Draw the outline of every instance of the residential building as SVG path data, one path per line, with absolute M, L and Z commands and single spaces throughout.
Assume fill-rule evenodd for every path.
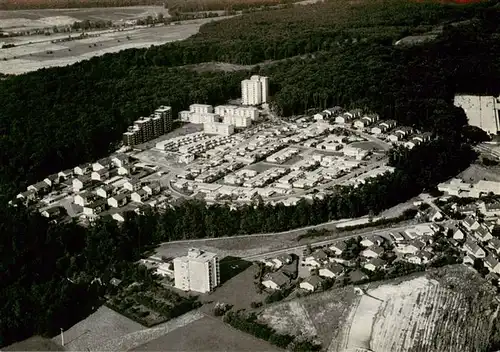
M 484 259 L 484 265 L 490 272 L 494 272 L 498 274 L 500 274 L 500 264 L 497 258 L 490 253 Z
M 246 116 L 229 115 L 225 115 L 223 118 L 223 122 L 224 124 L 233 125 L 237 128 L 246 128 L 252 125 L 252 120 L 250 117 Z
M 480 226 L 479 222 L 472 216 L 468 216 L 462 221 L 462 225 L 469 231 L 473 231 L 477 230 Z
M 214 253 L 207 252 L 194 248 L 190 248 L 186 256 L 175 258 L 173 262 L 174 264 L 175 287 L 185 291 L 194 291 L 204 293 L 211 291 L 220 284 L 219 260 L 217 255 Z
M 149 198 L 149 194 L 143 189 L 141 189 L 137 191 L 132 193 L 131 196 L 131 200 L 138 203 L 141 203 Z
M 263 103 L 267 103 L 269 96 L 269 82 L 268 77 L 254 75 L 249 79 L 244 80 L 241 82 L 242 100 L 242 105 L 259 105 Z
M 56 185 L 59 184 L 59 178 L 58 174 L 52 174 L 48 176 L 42 181 L 44 182 L 51 187 Z
M 211 122 L 213 123 L 205 123 L 204 126 L 204 132 L 208 134 L 215 134 L 224 136 L 228 136 L 233 134 L 234 132 L 234 126 L 230 124 L 215 122 Z
M 337 263 L 331 263 L 326 266 L 322 268 L 319 269 L 319 275 L 323 277 L 332 278 L 338 277 L 339 276 L 343 273 L 344 269 L 345 268 L 341 265 Z
M 479 241 L 484 242 L 486 242 L 492 239 L 493 237 L 491 233 L 485 226 L 481 225 L 473 232 L 475 238 Z
M 93 171 L 97 171 L 105 169 L 109 169 L 113 167 L 113 164 L 110 158 L 102 158 L 92 164 L 92 169 Z
M 276 290 L 280 289 L 284 287 L 288 284 L 290 280 L 283 272 L 280 271 L 269 274 L 262 282 L 262 285 L 267 288 L 269 289 Z
M 110 184 L 106 185 L 104 185 L 96 189 L 96 194 L 101 197 L 106 199 L 110 197 L 111 197 L 112 194 L 116 193 L 116 190 L 114 186 Z
M 73 190 L 76 192 L 78 192 L 85 188 L 86 188 L 91 185 L 92 181 L 91 177 L 88 175 L 83 175 L 85 176 L 80 176 L 77 178 L 73 179 L 72 184 Z
M 306 290 L 312 292 L 321 289 L 324 279 L 319 276 L 313 275 L 303 280 L 299 285 L 299 287 Z
M 93 171 L 91 175 L 91 178 L 92 180 L 103 181 L 109 178 L 110 174 L 110 173 L 109 169 L 105 168 L 104 168 L 97 171 Z
M 365 263 L 363 267 L 368 270 L 373 271 L 377 270 L 378 269 L 384 268 L 386 264 L 386 262 L 380 258 L 376 257 L 371 259 L 366 263 Z
M 202 114 L 214 113 L 213 107 L 212 105 L 202 104 L 191 104 L 189 107 L 190 110 L 189 111 L 193 113 Z
M 370 247 L 375 245 L 380 246 L 384 241 L 384 239 L 382 237 L 378 236 L 374 236 L 370 238 L 363 238 L 360 244 L 365 247 Z
M 86 204 L 83 208 L 83 213 L 86 215 L 96 215 L 104 211 L 106 206 L 106 200 L 102 199 L 99 199 L 89 204 Z
M 381 255 L 384 251 L 385 250 L 381 247 L 374 245 L 362 251 L 361 254 L 363 257 L 370 258 L 375 258 Z
M 495 251 L 496 254 L 500 254 L 500 239 L 496 238 L 492 238 L 488 243 L 488 247 Z
M 54 206 L 56 207 L 49 208 L 42 211 L 41 210 L 41 215 L 47 218 L 55 218 L 61 215 L 61 208 L 58 206 Z
M 456 95 L 454 99 L 454 105 L 463 109 L 467 117 L 469 125 L 478 127 L 488 133 L 493 135 L 500 131 L 500 122 L 499 118 L 500 102 L 500 97 L 488 96 L 464 95 Z
M 115 195 L 114 195 L 107 199 L 107 203 L 112 207 L 117 208 L 125 206 L 128 202 L 130 193 L 120 193 Z
M 59 177 L 65 180 L 73 176 L 74 172 L 74 170 L 72 169 L 66 169 L 68 170 L 61 171 L 57 174 Z
M 28 192 L 29 191 L 31 190 L 38 194 L 39 193 L 45 193 L 49 191 L 51 187 L 45 182 L 43 181 L 41 181 L 27 187 Z
M 125 146 L 132 146 L 137 145 L 143 143 L 142 134 L 141 129 L 140 131 L 139 127 L 133 126 L 129 126 L 131 127 L 128 127 L 127 131 L 123 133 L 123 138 L 122 140 Z
M 141 136 L 142 143 L 144 143 L 154 138 L 153 129 L 153 122 L 151 118 L 149 117 L 141 117 L 135 121 L 134 122 L 134 126 L 139 129 Z
M 343 252 L 347 247 L 344 241 L 342 241 L 337 243 L 330 245 L 329 248 L 335 255 L 341 255 Z
M 467 238 L 464 244 L 463 249 L 474 258 L 485 258 L 486 254 L 484 250 L 473 240 L 469 238 Z
M 125 154 L 117 154 L 111 157 L 111 161 L 115 167 L 119 167 L 118 168 L 127 166 L 129 163 L 129 156 Z
M 158 181 L 154 181 L 142 187 L 147 193 L 147 194 L 151 196 L 160 193 L 161 189 L 161 186 L 159 182 Z
M 350 281 L 353 283 L 356 283 L 361 282 L 368 279 L 369 278 L 368 275 L 364 274 L 361 270 L 357 269 L 351 272 L 350 272 L 348 276 Z
M 161 116 L 163 119 L 163 132 L 166 133 L 170 132 L 172 129 L 172 123 L 173 119 L 172 112 L 172 108 L 169 106 L 160 106 L 159 108 L 154 111 L 155 116 Z
M 128 190 L 131 192 L 137 191 L 142 188 L 142 185 L 140 179 L 136 178 L 131 178 L 133 179 L 128 180 L 124 183 L 123 184 L 123 188 Z

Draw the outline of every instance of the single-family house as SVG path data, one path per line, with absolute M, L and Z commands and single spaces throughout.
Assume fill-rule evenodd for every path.
M 92 184 L 92 180 L 90 176 L 88 175 L 82 175 L 84 176 L 80 176 L 77 178 L 73 179 L 72 183 L 73 189 L 75 192 L 79 192 L 83 189 L 87 188 L 88 187 Z
M 398 132 L 393 132 L 387 137 L 388 141 L 389 141 L 394 143 L 399 141 L 403 139 L 404 138 L 404 134 L 402 132 L 396 131 Z
M 23 204 L 27 204 L 30 201 L 34 201 L 36 198 L 36 192 L 33 190 L 27 190 L 27 191 L 20 193 L 16 196 L 16 199 L 22 200 Z
M 142 185 L 140 179 L 136 178 L 133 178 L 127 181 L 123 184 L 123 188 L 128 190 L 132 192 L 137 191 L 142 188 Z
M 107 184 L 102 186 L 101 186 L 96 189 L 96 194 L 101 197 L 104 198 L 108 198 L 115 193 L 116 193 L 116 188 L 111 184 Z
M 284 254 L 277 257 L 277 259 L 281 261 L 283 264 L 284 265 L 291 264 L 293 262 L 293 258 L 292 255 L 288 254 Z
M 84 206 L 91 202 L 92 198 L 92 195 L 89 193 L 85 191 L 84 191 L 77 194 L 73 197 L 73 203 L 83 207 Z
M 154 195 L 159 194 L 161 190 L 161 186 L 159 182 L 155 181 L 153 181 L 143 187 L 144 190 L 150 195 Z
M 384 268 L 386 264 L 386 262 L 380 258 L 376 257 L 371 259 L 366 263 L 365 263 L 363 267 L 368 270 L 373 271 Z
M 485 258 L 486 254 L 484 250 L 479 246 L 477 242 L 469 238 L 467 238 L 463 246 L 463 249 L 474 258 Z
M 42 181 L 41 181 L 27 187 L 27 191 L 32 190 L 36 193 L 39 194 L 47 193 L 50 189 L 51 188 L 46 182 Z
M 314 115 L 313 116 L 314 120 L 319 121 L 321 121 L 326 119 L 330 116 L 324 111 L 318 113 Z
M 488 247 L 495 251 L 496 254 L 500 254 L 500 239 L 499 239 L 495 237 L 488 242 Z
M 90 163 L 86 163 L 76 166 L 74 169 L 74 174 L 82 176 L 90 173 L 92 169 Z
M 490 272 L 494 272 L 498 274 L 500 273 L 500 264 L 497 258 L 490 253 L 485 257 L 484 261 L 484 265 Z
M 365 247 L 370 247 L 374 245 L 381 246 L 384 241 L 384 239 L 382 237 L 378 236 L 372 236 L 374 237 L 367 238 L 363 238 L 360 244 Z
M 329 249 L 336 255 L 340 255 L 345 251 L 347 247 L 345 242 L 343 241 L 336 243 L 329 246 Z
M 420 251 L 415 254 L 410 254 L 410 255 L 406 257 L 406 260 L 411 263 L 420 265 L 422 264 L 426 264 L 432 259 L 433 255 L 431 252 L 425 250 L 421 250 L 423 251 Z
M 429 221 L 433 222 L 436 221 L 441 221 L 444 217 L 442 213 L 438 210 L 434 208 L 431 208 L 428 213 L 428 217 Z
M 59 217 L 61 213 L 61 208 L 58 206 L 57 206 L 50 208 L 46 209 L 41 212 L 41 215 L 47 218 L 55 218 Z
M 86 215 L 96 215 L 104 211 L 106 207 L 106 201 L 103 199 L 98 199 L 93 202 L 84 206 L 83 209 L 83 213 Z
M 73 176 L 74 174 L 74 170 L 72 169 L 69 169 L 61 171 L 57 174 L 59 178 L 61 178 L 65 180 Z
M 324 112 L 328 114 L 329 117 L 335 117 L 343 113 L 344 110 L 340 107 L 339 106 L 335 106 L 335 107 L 324 110 Z
M 360 270 L 358 269 L 356 269 L 349 273 L 348 277 L 352 283 L 356 283 L 361 282 L 368 279 L 368 275 L 367 275 Z
M 353 122 L 353 127 L 358 129 L 362 129 L 368 126 L 369 125 L 369 121 L 362 119 L 358 119 Z
M 386 132 L 389 128 L 388 129 L 387 125 L 382 122 L 377 125 L 371 128 L 371 133 L 375 135 L 379 135 Z
M 289 282 L 289 278 L 280 271 L 269 274 L 262 282 L 262 285 L 267 288 L 275 290 L 280 289 L 287 285 Z
M 487 202 L 489 203 L 482 202 L 482 203 L 479 208 L 484 215 L 489 217 L 494 216 L 499 216 L 500 214 L 500 202 Z
M 466 264 L 473 265 L 475 260 L 474 257 L 472 257 L 468 254 L 464 256 L 463 261 L 462 259 L 463 264 Z
M 415 254 L 420 251 L 424 249 L 426 247 L 426 243 L 420 240 L 414 239 L 416 240 L 411 240 L 406 243 L 402 243 L 397 245 L 396 250 L 397 251 L 401 253 L 408 254 Z
M 454 226 L 449 228 L 452 230 L 453 234 L 452 233 L 452 238 L 459 241 L 464 239 L 465 238 L 465 234 L 464 233 L 459 227 Z
M 361 252 L 361 254 L 363 257 L 370 258 L 375 258 L 380 256 L 384 251 L 384 250 L 382 247 L 375 245 L 372 246 L 367 248 Z
M 359 118 L 361 117 L 363 113 L 362 109 L 357 108 L 352 110 L 351 110 L 345 114 L 349 114 L 354 119 Z
M 107 203 L 111 206 L 117 208 L 125 206 L 128 202 L 129 197 L 129 193 L 121 193 L 114 195 L 107 199 Z
M 129 164 L 129 159 L 128 155 L 124 154 L 117 154 L 111 157 L 111 161 L 115 167 L 119 167 L 117 168 L 123 167 Z
M 51 186 L 51 187 L 56 185 L 59 184 L 59 178 L 58 174 L 52 174 L 48 176 L 43 180 L 47 185 Z
M 352 114 L 348 112 L 347 112 L 340 115 L 335 118 L 335 123 L 344 124 L 349 122 L 354 118 Z
M 399 133 L 402 137 L 402 138 L 406 138 L 413 133 L 413 128 L 412 128 L 408 126 L 403 126 L 395 128 L 393 132 L 395 133 Z
M 107 157 L 105 158 L 100 159 L 92 164 L 92 170 L 94 171 L 98 171 L 104 169 L 109 169 L 113 167 L 113 163 L 112 163 L 110 158 Z
M 326 266 L 319 269 L 319 274 L 321 277 L 334 278 L 339 276 L 343 273 L 344 269 L 345 268 L 341 265 L 337 263 L 331 263 Z
M 132 201 L 139 203 L 141 203 L 149 198 L 149 194 L 143 189 L 141 189 L 137 191 L 132 193 L 131 196 Z
M 117 172 L 119 176 L 120 174 L 121 176 L 130 174 L 131 172 L 131 168 L 128 166 L 121 166 L 117 168 Z
M 469 231 L 473 231 L 479 228 L 480 226 L 479 222 L 473 217 L 474 216 L 469 215 L 462 221 L 462 225 Z
M 93 171 L 91 175 L 91 178 L 92 180 L 103 181 L 109 178 L 110 174 L 109 169 L 107 168 L 102 168 L 97 171 Z
M 452 210 L 459 213 L 464 214 L 469 214 L 467 215 L 474 214 L 475 214 L 478 209 L 478 205 L 476 203 L 472 203 L 468 204 L 460 205 L 456 203 L 454 203 L 451 207 Z
M 484 242 L 486 242 L 492 239 L 493 237 L 491 233 L 485 226 L 481 225 L 473 232 L 475 238 L 479 241 Z
M 299 284 L 299 287 L 303 289 L 307 290 L 311 292 L 321 289 L 324 279 L 319 276 L 315 275 L 314 275 L 307 278 Z

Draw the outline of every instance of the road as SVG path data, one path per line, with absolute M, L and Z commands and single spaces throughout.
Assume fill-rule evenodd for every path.
M 361 236 L 371 237 L 376 236 L 380 236 L 390 240 L 387 233 L 394 231 L 400 231 L 404 230 L 410 226 L 407 225 L 401 226 L 388 228 L 381 230 L 373 231 L 373 229 L 368 229 L 352 234 L 352 233 L 337 237 L 334 239 L 324 240 L 307 244 L 305 245 L 300 245 L 277 250 L 250 256 L 244 257 L 242 259 L 253 261 L 263 259 L 293 252 L 300 252 L 304 250 L 309 246 L 323 246 L 332 244 L 337 242 L 356 237 Z M 421 225 L 426 224 L 431 224 L 431 221 L 426 223 L 421 223 Z
M 490 146 L 486 144 L 480 144 L 482 145 L 477 145 L 475 148 L 478 152 L 487 153 L 499 159 L 500 159 L 500 152 L 493 150 L 494 149 Z

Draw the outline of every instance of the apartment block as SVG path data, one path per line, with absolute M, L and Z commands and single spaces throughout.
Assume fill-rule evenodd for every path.
M 219 259 L 215 253 L 206 252 L 196 248 L 192 248 L 188 250 L 187 256 L 180 257 L 173 259 L 174 268 L 175 287 L 185 291 L 194 291 L 204 293 L 211 291 L 220 284 Z
M 172 129 L 172 112 L 170 107 L 166 106 L 160 106 L 154 113 L 148 117 L 142 117 L 135 121 L 133 125 L 128 127 L 127 131 L 123 135 L 123 145 L 132 146 L 143 143 L 160 136 L 168 132 Z
M 203 104 L 191 104 L 189 108 L 190 108 L 190 112 L 195 113 L 201 113 L 199 114 L 208 113 L 214 113 L 213 108 L 211 105 Z
M 204 132 L 210 134 L 215 134 L 223 136 L 228 136 L 233 134 L 234 132 L 234 125 L 225 123 L 213 122 L 211 123 L 205 123 L 204 126 Z
M 173 119 L 172 110 L 170 106 L 161 106 L 153 112 L 157 116 L 162 116 L 164 125 L 163 124 L 164 133 L 169 133 L 172 129 L 172 123 Z
M 225 115 L 223 119 L 223 123 L 233 125 L 237 128 L 245 128 L 251 126 L 252 120 L 250 117 L 241 116 L 233 115 Z
M 249 79 L 243 80 L 241 84 L 242 94 L 242 105 L 257 105 L 268 102 L 268 94 L 269 88 L 268 77 L 254 75 Z

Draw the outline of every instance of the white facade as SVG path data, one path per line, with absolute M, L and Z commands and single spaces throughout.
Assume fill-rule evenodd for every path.
M 174 266 L 175 287 L 185 291 L 194 291 L 203 293 L 212 291 L 216 286 L 220 285 L 219 261 L 216 254 L 202 251 L 191 247 L 188 251 L 187 256 L 175 258 L 173 262 Z
M 211 105 L 203 104 L 191 104 L 190 107 L 190 112 L 203 114 L 206 113 L 213 113 L 213 108 Z
M 234 126 L 229 124 L 223 123 L 214 122 L 212 123 L 205 123 L 204 126 L 204 132 L 210 134 L 215 134 L 224 136 L 228 136 L 233 134 L 234 132 Z
M 223 123 L 226 124 L 233 125 L 238 128 L 245 128 L 250 126 L 253 120 L 249 117 L 233 115 L 225 115 L 223 119 Z
M 470 125 L 478 127 L 490 134 L 495 134 L 500 131 L 499 111 L 500 109 L 500 97 L 496 98 L 492 96 L 457 95 L 454 97 L 454 105 L 463 109 L 468 119 L 469 126 Z
M 249 79 L 242 81 L 242 105 L 258 105 L 264 103 L 268 101 L 269 84 L 268 77 L 254 75 Z

